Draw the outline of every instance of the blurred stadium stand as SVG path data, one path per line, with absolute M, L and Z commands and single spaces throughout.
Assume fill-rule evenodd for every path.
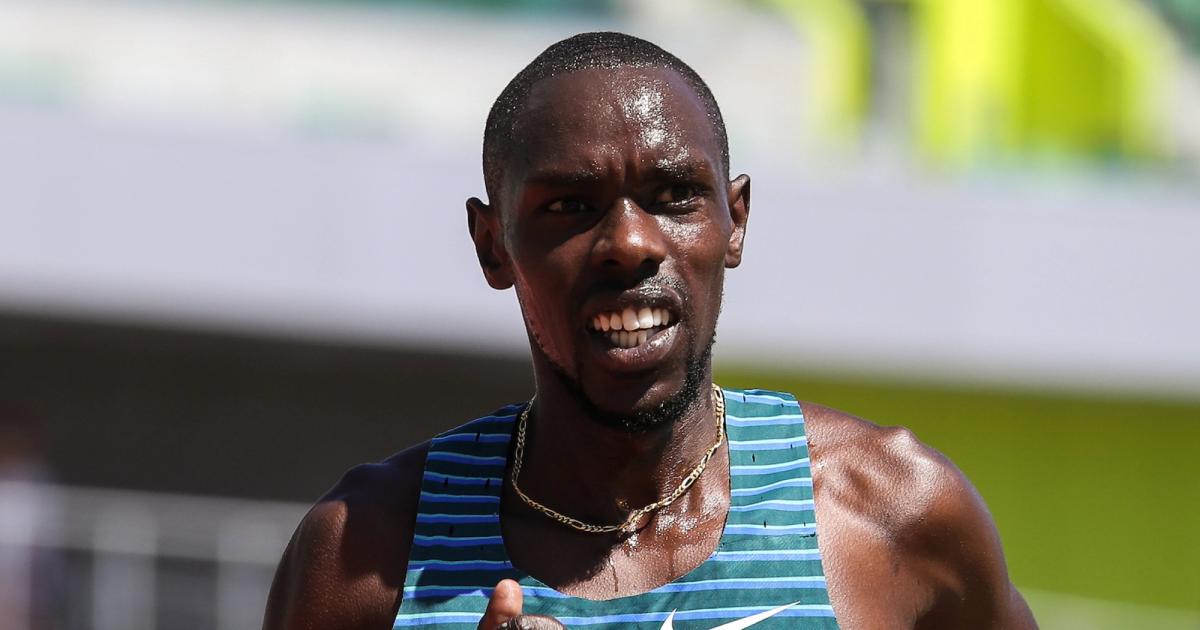
M 719 381 L 777 387 L 887 423 L 905 423 L 954 459 L 979 486 L 998 520 L 1013 574 L 1046 628 L 1200 627 L 1200 549 L 1189 540 L 1200 527 L 1200 247 L 1200 5 L 1190 0 L 695 0 L 676 2 L 511 0 L 266 2 L 6 0 L 0 11 L 0 410 L 0 465 L 0 584 L 35 585 L 0 601 L 2 628 L 241 628 L 260 611 L 272 562 L 302 510 L 353 463 L 378 458 L 531 391 L 526 344 L 515 300 L 482 284 L 462 220 L 462 200 L 482 193 L 478 147 L 486 111 L 509 77 L 550 42 L 581 30 L 617 29 L 649 37 L 691 63 L 712 85 L 729 123 L 734 169 L 755 175 L 754 206 L 746 265 L 730 275 L 717 353 Z M 1120 559 L 1099 552 L 1114 535 L 1098 522 L 1126 534 Z M 424 393 L 449 384 L 459 393 L 431 405 Z

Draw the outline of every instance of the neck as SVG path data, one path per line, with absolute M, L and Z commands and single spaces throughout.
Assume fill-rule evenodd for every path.
M 619 524 L 633 511 L 668 496 L 698 464 L 717 439 L 718 431 L 711 391 L 711 372 L 707 365 L 698 400 L 676 419 L 636 433 L 613 425 L 593 416 L 595 410 L 566 387 L 556 375 L 538 379 L 538 393 L 528 417 L 525 452 L 520 481 L 522 489 L 532 497 L 559 512 L 593 524 Z M 694 486 L 703 486 L 714 475 L 702 475 Z

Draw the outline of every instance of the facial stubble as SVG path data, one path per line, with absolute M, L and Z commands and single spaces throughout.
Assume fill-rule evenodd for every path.
M 671 395 L 667 399 L 648 409 L 636 410 L 630 413 L 621 413 L 605 410 L 587 393 L 578 376 L 574 376 L 565 368 L 547 355 L 548 363 L 566 390 L 571 393 L 591 418 L 605 425 L 623 430 L 630 433 L 643 433 L 675 421 L 698 408 L 704 401 L 701 396 L 708 392 L 705 382 L 709 369 L 716 334 L 715 328 L 700 351 L 694 338 L 689 338 L 689 346 L 686 360 L 684 381 L 680 390 Z M 723 301 L 723 296 L 718 302 L 718 319 Z M 575 375 L 581 374 L 582 370 L 576 365 Z

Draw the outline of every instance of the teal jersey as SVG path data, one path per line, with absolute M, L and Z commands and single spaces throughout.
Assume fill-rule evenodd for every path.
M 715 553 L 686 575 L 645 593 L 599 601 L 574 597 L 558 592 L 512 565 L 502 541 L 499 512 L 510 440 L 522 405 L 509 406 L 432 439 L 428 454 L 402 602 L 393 628 L 430 627 L 474 630 L 498 581 L 508 578 L 518 581 L 524 593 L 524 613 L 554 616 L 570 628 L 729 630 L 753 626 L 754 630 L 837 628 L 826 587 L 817 536 L 811 472 L 802 409 L 791 395 L 766 391 L 725 389 L 726 421 L 730 462 L 731 501 L 724 530 Z

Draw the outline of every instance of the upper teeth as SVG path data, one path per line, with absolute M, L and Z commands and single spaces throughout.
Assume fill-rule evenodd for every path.
M 668 325 L 672 319 L 669 309 L 644 307 L 637 309 L 626 307 L 623 311 L 598 314 L 592 320 L 593 329 L 599 331 L 633 331 Z

